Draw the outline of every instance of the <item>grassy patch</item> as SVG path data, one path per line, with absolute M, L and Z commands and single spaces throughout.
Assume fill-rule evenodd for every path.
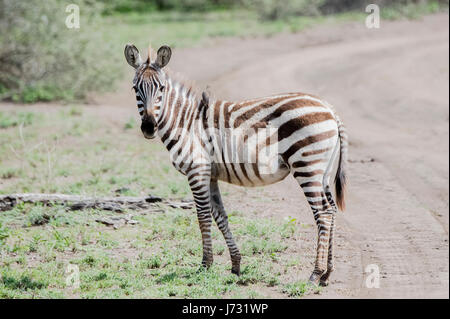
M 0 193 L 35 192 L 56 192 L 76 194 L 93 194 L 114 196 L 118 194 L 133 196 L 154 193 L 167 197 L 186 197 L 190 195 L 189 187 L 184 177 L 174 170 L 168 161 L 168 157 L 161 144 L 151 143 L 140 137 L 134 117 L 123 121 L 122 127 L 117 127 L 78 106 L 73 106 L 64 110 L 57 110 L 41 113 L 30 111 L 25 112 L 3 111 L 0 116 L 1 129 L 0 146 L 0 160 L 2 164 L 0 171 Z
M 230 263 L 225 243 L 220 232 L 213 226 L 213 244 L 216 261 L 208 271 L 201 267 L 201 241 L 196 216 L 192 211 L 170 209 L 164 213 L 141 213 L 134 217 L 141 223 L 132 226 L 128 225 L 116 230 L 94 221 L 98 216 L 110 216 L 111 212 L 93 210 L 74 212 L 59 212 L 68 218 L 69 223 L 54 223 L 56 209 L 26 204 L 0 215 L 1 262 L 0 296 L 7 298 L 51 298 L 55 297 L 108 298 L 123 298 L 127 297 L 144 298 L 162 298 L 177 297 L 182 298 L 241 297 L 250 298 L 271 296 L 259 291 L 258 287 L 264 286 L 276 293 L 280 293 L 289 281 L 281 277 L 285 265 L 272 258 L 273 254 L 282 255 L 285 248 L 273 249 L 267 247 L 282 247 L 292 242 L 295 233 L 282 239 L 280 232 L 285 226 L 286 221 L 263 218 L 259 224 L 251 218 L 233 216 L 229 221 L 239 243 L 258 242 L 261 248 L 256 251 L 243 249 L 241 277 L 230 274 Z M 66 286 L 68 264 L 76 265 L 79 270 L 80 288 Z M 40 221 L 41 213 L 51 217 L 45 223 L 35 222 L 33 226 L 22 227 L 26 220 Z M 298 297 L 292 287 L 285 295 Z M 261 239 L 260 234 L 272 234 Z
M 443 11 L 444 10 L 448 10 L 448 4 L 440 3 L 437 1 L 424 1 L 426 2 L 419 1 L 418 3 L 410 2 L 406 4 L 395 4 L 388 6 L 383 6 L 380 13 L 382 18 L 386 19 L 393 20 L 404 18 L 411 19 L 416 19 L 428 14 L 431 14 Z
M 290 297 L 301 297 L 305 295 L 305 294 L 314 293 L 320 293 L 321 289 L 320 287 L 316 287 L 312 285 L 307 281 L 300 281 L 288 284 L 283 287 L 283 292 L 287 294 Z
M 32 124 L 36 119 L 35 113 L 29 112 L 22 112 L 8 113 L 0 112 L 0 129 L 3 129 L 16 126 L 21 125 L 27 126 Z

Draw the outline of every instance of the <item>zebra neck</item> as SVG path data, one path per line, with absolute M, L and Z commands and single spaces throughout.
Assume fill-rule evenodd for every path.
M 167 78 L 166 87 L 166 91 L 163 104 L 157 121 L 158 127 L 158 134 L 166 147 L 172 143 L 176 142 L 180 135 L 182 130 L 186 130 L 189 131 L 193 125 L 195 125 L 195 119 L 198 118 L 200 109 L 198 107 L 200 99 L 194 92 L 192 88 L 177 81 L 169 78 Z

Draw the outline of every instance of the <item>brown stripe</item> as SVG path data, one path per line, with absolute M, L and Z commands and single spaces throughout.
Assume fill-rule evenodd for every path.
M 312 206 L 315 205 L 313 206 L 321 205 L 322 207 L 322 209 L 328 208 L 329 206 L 329 205 L 326 199 L 322 199 L 324 200 L 314 201 L 309 201 L 308 199 L 308 203 Z
M 251 185 L 255 185 L 253 183 L 248 176 L 245 165 L 244 163 L 239 163 L 241 170 L 243 173 L 245 177 L 250 183 Z
M 243 185 L 242 181 L 238 175 L 236 170 L 235 167 L 235 163 L 230 163 L 231 166 L 234 174 L 238 181 L 240 185 Z
M 327 151 L 331 150 L 331 148 L 326 148 L 324 149 L 316 150 L 305 152 L 302 153 L 302 156 L 306 157 L 308 156 L 315 155 L 326 152 Z
M 336 130 L 330 130 L 323 133 L 318 134 L 307 137 L 293 144 L 287 151 L 282 154 L 283 159 L 288 163 L 288 159 L 300 149 L 311 144 L 330 138 L 336 135 L 337 134 Z
M 300 185 L 303 189 L 303 187 L 312 187 L 316 186 L 321 187 L 322 185 L 322 183 L 317 181 L 312 181 L 310 182 L 303 183 Z
M 282 98 L 271 98 L 273 99 L 265 100 L 261 101 L 259 105 L 256 105 L 252 108 L 241 115 L 235 119 L 234 126 L 234 128 L 238 128 L 241 124 L 246 122 L 247 120 L 260 111 L 265 108 L 268 108 L 290 97 L 284 97 Z M 233 108 L 233 111 L 235 111 L 235 108 Z M 257 101 L 255 104 L 258 103 Z M 248 103 L 251 104 L 253 103 Z
M 233 105 L 231 104 L 233 103 L 225 103 L 224 108 L 223 114 L 224 118 L 224 124 L 225 128 L 230 128 L 230 120 L 231 112 L 229 110 L 229 106 Z
M 300 129 L 306 126 L 314 124 L 333 119 L 332 114 L 328 112 L 313 112 L 315 113 L 310 113 L 290 120 L 286 123 L 282 124 L 278 130 L 278 140 L 280 141 L 288 137 Z
M 220 105 L 223 103 L 219 101 L 218 101 L 214 103 L 212 107 L 213 107 L 214 112 L 213 113 L 213 119 L 214 127 L 215 129 L 219 129 L 219 125 L 220 109 Z
M 158 126 L 160 127 L 165 126 L 165 120 L 167 120 L 169 115 L 170 115 L 171 107 L 166 107 L 165 107 L 159 117 L 158 122 Z M 168 99 L 167 104 L 167 105 L 171 106 L 173 100 L 174 98 L 175 92 L 172 88 L 172 91 Z
M 316 159 L 318 160 L 308 161 L 298 161 L 293 163 L 292 166 L 293 168 L 304 167 L 305 167 L 319 163 L 323 161 L 322 159 Z
M 263 98 L 252 99 L 254 100 L 245 101 L 238 103 L 232 108 L 231 112 L 234 112 L 242 108 L 246 107 L 250 105 L 266 102 L 275 99 L 275 97 L 261 97 Z
M 315 205 L 319 204 L 324 205 L 328 205 L 328 203 L 326 199 L 325 198 L 323 199 L 317 200 L 315 201 L 311 200 L 307 200 L 310 205 Z
M 259 180 L 263 182 L 263 179 L 262 179 L 260 174 L 259 171 L 258 167 L 256 163 L 252 163 L 252 167 L 255 175 Z
M 324 107 L 321 103 L 314 101 L 304 99 L 301 99 L 297 100 L 291 101 L 278 107 L 277 109 L 261 121 L 266 122 L 268 122 L 277 118 L 281 116 L 284 112 L 288 111 L 305 107 Z
M 317 175 L 322 174 L 325 172 L 322 170 L 313 170 L 315 171 L 307 172 L 294 172 L 294 178 L 299 177 L 311 177 Z
M 325 197 L 324 193 L 320 192 L 306 192 L 304 193 L 306 197 Z

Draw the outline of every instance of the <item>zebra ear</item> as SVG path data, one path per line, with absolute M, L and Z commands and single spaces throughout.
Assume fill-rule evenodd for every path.
M 168 63 L 171 57 L 171 50 L 169 46 L 163 45 L 158 49 L 157 56 L 155 63 L 159 68 L 161 68 L 165 67 Z
M 136 69 L 142 64 L 142 59 L 137 48 L 133 45 L 131 44 L 127 44 L 124 51 L 125 57 L 129 65 Z

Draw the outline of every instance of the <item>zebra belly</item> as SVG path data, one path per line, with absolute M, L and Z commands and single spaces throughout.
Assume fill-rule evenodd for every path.
M 222 181 L 237 185 L 248 187 L 252 187 L 268 185 L 278 182 L 284 179 L 290 172 L 289 168 L 280 160 L 277 160 L 270 169 L 265 165 L 261 165 L 254 163 L 216 163 L 215 165 L 214 174 L 216 178 Z

